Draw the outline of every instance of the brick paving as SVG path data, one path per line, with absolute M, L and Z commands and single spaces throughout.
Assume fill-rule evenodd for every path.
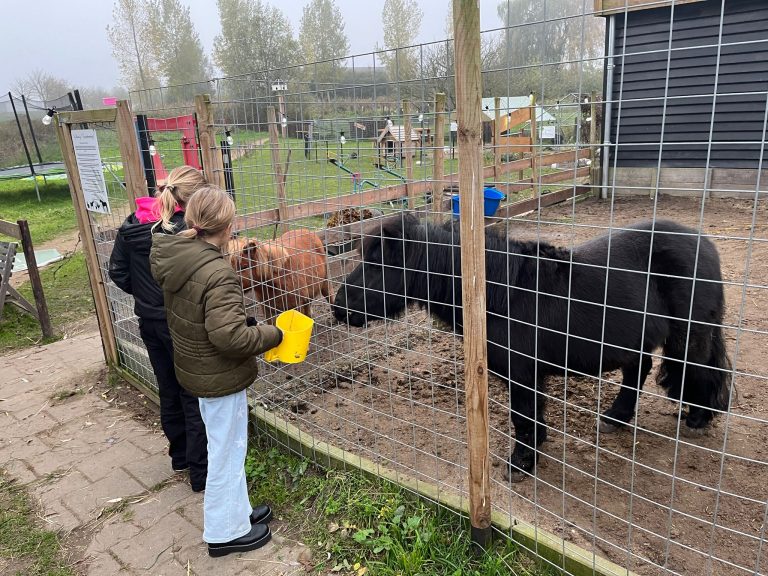
M 271 576 L 301 574 L 310 551 L 297 541 L 281 537 L 279 522 L 272 522 L 273 540 L 257 551 L 214 559 L 209 557 L 202 539 L 202 495 L 192 493 L 185 475 L 172 473 L 164 435 L 133 419 L 127 410 L 115 407 L 93 386 L 105 367 L 99 334 L 90 332 L 48 345 L 26 349 L 0 357 L 0 464 L 8 475 L 25 484 L 36 502 L 45 528 L 63 534 L 66 543 L 76 543 L 83 555 L 77 567 L 81 573 L 94 576 L 131 575 L 256 575 Z

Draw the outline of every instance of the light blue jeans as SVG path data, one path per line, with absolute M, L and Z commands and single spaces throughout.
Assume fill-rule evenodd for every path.
M 203 540 L 207 543 L 224 543 L 245 535 L 251 530 L 250 517 L 252 510 L 248 495 L 244 468 L 247 445 L 248 408 L 246 390 L 234 394 L 216 398 L 199 398 L 200 412 L 206 428 L 208 452 L 208 465 L 204 503 L 204 527 Z

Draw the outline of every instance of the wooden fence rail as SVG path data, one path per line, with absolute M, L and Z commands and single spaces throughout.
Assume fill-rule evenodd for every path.
M 405 184 L 401 184 L 341 195 L 331 198 L 303 202 L 299 204 L 283 205 L 282 218 L 280 209 L 274 208 L 243 214 L 237 218 L 236 229 L 242 229 L 266 226 L 273 226 L 276 222 L 289 221 L 321 215 L 352 206 L 361 206 L 401 200 L 417 197 L 434 189 L 433 180 L 418 180 Z M 498 166 L 487 166 L 483 168 L 483 178 L 491 178 L 511 172 L 525 170 L 537 166 L 540 173 L 542 167 L 590 158 L 589 148 L 583 148 L 505 162 Z M 551 184 L 589 176 L 589 167 L 583 167 L 576 170 L 568 169 L 512 182 L 490 182 L 506 193 L 517 192 L 533 187 L 536 183 Z M 442 178 L 445 183 L 458 182 L 458 173 L 449 173 Z M 440 202 L 439 195 L 435 195 L 433 190 L 433 203 Z M 434 210 L 441 210 L 437 203 Z

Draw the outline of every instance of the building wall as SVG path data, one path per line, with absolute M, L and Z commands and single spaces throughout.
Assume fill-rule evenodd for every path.
M 706 1 L 675 6 L 673 13 L 670 7 L 643 10 L 616 15 L 615 56 L 611 141 L 611 166 L 655 169 L 659 164 L 664 168 L 757 169 L 761 154 L 765 160 L 768 156 L 763 145 L 768 95 L 768 0 L 727 0 L 722 18 L 722 38 L 719 42 L 722 1 L 717 0 Z M 716 76 L 717 85 L 713 124 L 712 116 Z M 670 21 L 672 42 L 670 51 Z
M 750 169 L 728 168 L 695 168 L 661 167 L 657 189 L 657 167 L 618 167 L 609 169 L 609 177 L 606 190 L 609 194 L 614 193 L 619 196 L 626 195 L 641 195 L 653 197 L 657 192 L 662 195 L 716 198 L 729 198 L 754 199 L 758 184 L 758 171 Z M 768 170 L 762 170 L 760 177 L 760 187 L 759 198 L 763 201 L 768 200 Z

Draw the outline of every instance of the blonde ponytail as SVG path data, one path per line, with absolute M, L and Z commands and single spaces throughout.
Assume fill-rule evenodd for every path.
M 233 223 L 236 212 L 234 203 L 228 194 L 216 186 L 207 185 L 198 189 L 189 200 L 185 212 L 185 222 L 188 228 L 178 234 L 183 237 L 192 238 L 214 236 L 220 233 Z
M 184 209 L 192 196 L 196 191 L 207 184 L 201 172 L 190 166 L 182 166 L 174 169 L 169 173 L 165 182 L 160 188 L 160 192 L 158 196 L 160 216 L 159 223 L 163 230 L 172 233 L 175 229 L 171 220 L 176 211 L 177 205 Z

